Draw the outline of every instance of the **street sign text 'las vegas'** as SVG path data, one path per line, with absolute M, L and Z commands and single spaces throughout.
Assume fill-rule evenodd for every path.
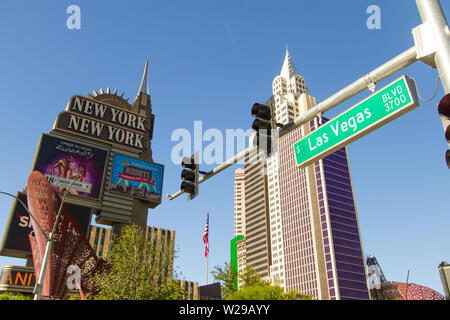
M 414 82 L 406 76 L 403 76 L 379 90 L 357 104 L 324 124 L 301 140 L 294 144 L 294 153 L 296 158 L 296 162 L 299 167 L 304 167 L 318 160 L 378 128 L 415 108 L 419 105 L 417 99 Z

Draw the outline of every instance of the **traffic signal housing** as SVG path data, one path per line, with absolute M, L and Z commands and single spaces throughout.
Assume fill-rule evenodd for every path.
M 260 150 L 264 150 L 267 156 L 270 156 L 272 152 L 272 129 L 277 128 L 273 118 L 273 110 L 272 106 L 267 105 L 258 103 L 255 103 L 252 107 L 251 111 L 251 115 L 256 118 L 253 122 L 252 129 L 256 131 L 256 144 Z
M 199 165 L 198 160 L 198 154 L 197 152 L 190 157 L 184 157 L 181 164 L 184 169 L 182 170 L 181 175 L 182 182 L 181 183 L 180 190 L 184 191 L 184 192 L 188 193 L 188 200 L 191 200 L 198 196 Z
M 440 101 L 438 105 L 438 112 L 441 118 L 445 134 L 445 138 L 447 142 L 450 149 L 450 93 L 444 96 Z M 450 169 L 450 150 L 446 150 L 445 157 L 448 168 Z

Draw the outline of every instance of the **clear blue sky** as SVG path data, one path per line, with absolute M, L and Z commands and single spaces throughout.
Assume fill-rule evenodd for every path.
M 178 127 L 193 131 L 194 121 L 203 120 L 203 129 L 216 128 L 225 133 L 226 129 L 250 128 L 251 124 L 250 108 L 255 101 L 263 102 L 270 97 L 272 80 L 280 72 L 287 43 L 291 55 L 311 94 L 321 101 L 383 63 L 414 45 L 411 30 L 421 22 L 414 1 L 377 1 L 373 0 L 321 1 L 216 1 L 104 1 L 70 0 L 36 1 L 2 0 L 0 4 L 0 92 L 3 115 L 0 119 L 0 191 L 14 193 L 25 188 L 40 135 L 50 130 L 59 112 L 63 111 L 72 94 L 85 95 L 101 88 L 116 88 L 132 101 L 137 92 L 145 61 L 149 60 L 149 78 L 153 112 L 156 116 L 152 146 L 154 161 L 165 165 L 164 195 L 179 190 L 181 166 L 171 162 L 171 150 L 177 144 L 171 140 L 171 133 Z M 450 171 L 446 166 L 443 155 L 447 147 L 436 105 L 444 93 L 440 83 L 437 94 L 431 102 L 421 102 L 419 108 L 349 145 L 348 150 L 364 253 L 376 256 L 388 280 L 404 282 L 410 269 L 410 281 L 443 292 L 436 266 L 443 260 L 450 260 L 450 220 L 448 198 Z M 176 263 L 184 278 L 205 284 L 206 263 L 202 238 L 207 209 L 211 210 L 209 270 L 229 260 L 229 244 L 233 234 L 233 188 L 234 166 L 201 185 L 199 198 L 187 203 L 185 194 L 172 202 L 164 198 L 161 206 L 149 211 L 148 225 L 176 229 L 176 244 L 180 252 Z M 437 72 L 420 61 L 377 85 L 383 86 L 402 74 L 416 78 L 421 96 L 429 98 L 434 94 Z M 81 10 L 81 30 L 69 30 L 66 26 L 67 6 L 77 4 Z M 376 3 L 381 9 L 381 29 L 371 30 L 366 27 L 367 7 Z M 0 234 L 4 230 L 13 199 L 0 196 Z M 324 115 L 331 118 L 370 94 L 367 90 Z M 8 264 L 24 265 L 24 260 L 0 257 L 0 266 Z M 450 1 L 441 1 L 445 13 L 450 16 Z M 203 165 L 200 169 L 207 171 L 214 166 Z

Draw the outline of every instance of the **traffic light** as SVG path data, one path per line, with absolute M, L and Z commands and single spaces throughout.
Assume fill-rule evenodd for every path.
M 189 194 L 188 196 L 188 200 L 194 199 L 198 194 L 199 167 L 198 160 L 198 154 L 197 152 L 190 157 L 184 157 L 181 164 L 184 169 L 182 170 L 181 175 L 182 182 L 181 183 L 180 190 L 181 190 Z
M 255 103 L 252 107 L 251 111 L 251 115 L 256 118 L 252 125 L 252 129 L 256 131 L 256 144 L 259 149 L 265 150 L 266 155 L 270 156 L 272 149 L 272 131 L 276 126 L 273 117 L 272 107 L 264 104 Z
M 438 112 L 440 115 L 443 126 L 445 133 L 445 137 L 450 148 L 450 93 L 446 95 L 440 100 L 440 101 L 438 105 Z M 446 162 L 449 169 L 450 169 L 450 150 L 447 150 L 445 154 Z

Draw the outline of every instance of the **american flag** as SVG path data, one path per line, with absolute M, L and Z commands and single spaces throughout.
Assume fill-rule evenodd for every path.
M 205 255 L 206 259 L 208 257 L 209 249 L 209 241 L 208 237 L 209 227 L 209 211 L 207 215 L 207 220 L 203 236 L 203 241 L 205 245 Z

